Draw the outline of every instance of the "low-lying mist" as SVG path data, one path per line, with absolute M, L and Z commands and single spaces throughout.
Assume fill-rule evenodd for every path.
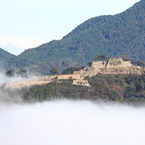
M 145 108 L 137 108 L 123 105 L 115 104 L 111 104 L 95 103 L 87 101 L 78 101 L 63 100 L 59 101 L 52 101 L 43 103 L 29 104 L 8 104 L 0 108 L 0 144 L 5 145 L 144 145 L 145 141 L 144 135 L 145 131 Z
M 16 93 L 14 97 L 11 97 L 7 91 L 4 91 L 0 89 L 0 110 L 1 108 L 1 107 L 6 105 L 7 104 L 14 103 L 18 103 L 23 102 L 22 96 L 21 98 L 17 93 Z M 5 83 L 10 82 L 23 81 L 28 80 L 28 79 L 20 77 L 10 77 L 6 76 L 3 72 L 0 72 L 0 87 Z
M 21 76 L 17 77 L 19 76 L 10 77 L 6 76 L 3 72 L 0 72 L 0 85 L 4 84 L 2 83 L 10 82 L 23 81 L 34 80 L 35 79 L 34 75 L 33 75 L 26 77 L 19 77 Z
M 0 89 L 0 108 L 3 106 L 5 106 L 5 104 L 16 103 L 24 103 L 24 101 L 21 96 L 20 96 L 16 90 L 14 90 L 12 91 L 15 95 L 12 96 L 14 97 L 10 96 L 10 94 L 7 90 L 3 91 L 3 89 Z M 25 77 L 17 76 L 16 73 L 14 77 L 10 76 L 12 77 L 8 77 L 5 73 L 0 71 L 0 87 L 4 85 L 5 83 L 10 82 L 15 82 L 26 81 L 30 81 L 34 80 L 32 81 L 36 80 L 35 74 L 27 75 L 27 77 Z M 10 89 L 12 90 L 12 88 Z
M 79 101 L 63 100 L 51 101 L 43 103 L 38 103 L 28 104 L 24 103 L 22 98 L 16 94 L 15 97 L 11 97 L 7 92 L 0 91 L 0 144 L 3 145 L 138 145 L 144 145 L 145 139 L 144 140 L 145 126 L 145 108 L 141 107 L 137 108 L 125 105 L 117 104 L 111 104 L 104 103 L 85 101 Z M 22 81 L 24 78 L 9 78 L 4 75 L 0 73 L 0 85 L 6 82 L 11 81 Z

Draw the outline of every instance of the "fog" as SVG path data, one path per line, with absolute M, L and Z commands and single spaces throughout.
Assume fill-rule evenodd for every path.
M 16 103 L 23 103 L 23 101 L 22 97 L 20 97 L 15 91 L 15 96 L 11 97 L 6 91 L 2 91 L 0 88 L 0 110 L 2 106 L 5 106 L 5 104 Z M 25 81 L 31 80 L 35 80 L 35 77 L 32 73 L 31 77 L 30 74 L 27 78 L 18 76 L 13 77 L 9 77 L 5 75 L 5 73 L 0 71 L 0 86 L 4 84 L 5 83 L 10 82 Z
M 52 101 L 43 103 L 29 104 L 7 104 L 0 108 L 0 144 L 5 145 L 138 145 L 144 145 L 145 141 L 144 135 L 145 133 L 145 108 L 138 108 L 117 104 L 110 104 L 96 103 L 85 101 L 57 100 L 59 101 Z
M 6 93 L 0 91 L 0 144 L 3 145 L 138 145 L 144 145 L 145 140 L 144 136 L 145 132 L 145 108 L 143 107 L 138 108 L 120 104 L 103 103 L 99 102 L 83 101 L 61 100 L 50 101 L 48 102 L 28 104 L 24 103 L 21 97 L 17 95 L 13 98 Z M 0 74 L 0 85 L 5 82 L 10 81 L 19 81 L 23 78 L 8 78 L 4 75 Z
M 33 74 L 30 78 L 30 75 L 28 78 L 15 76 L 16 77 L 9 77 L 4 74 L 6 73 L 0 72 L 0 85 L 4 84 L 2 83 L 10 82 L 23 81 L 34 80 L 35 78 Z

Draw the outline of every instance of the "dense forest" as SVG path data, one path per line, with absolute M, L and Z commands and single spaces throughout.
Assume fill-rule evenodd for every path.
M 8 64 L 11 59 L 15 57 L 16 56 L 6 51 L 1 48 L 0 49 L 0 69 L 1 71 L 5 71 L 5 69 L 6 69 Z
M 7 69 L 27 69 L 31 67 L 37 66 L 40 71 L 42 75 L 48 75 L 52 67 L 56 67 L 60 72 L 69 67 L 74 66 L 83 66 L 94 59 L 97 55 L 104 54 L 110 57 L 118 57 L 121 55 L 127 55 L 132 60 L 136 61 L 138 60 L 145 61 L 145 56 L 144 58 L 145 50 L 145 0 L 142 0 L 136 4 L 120 14 L 95 17 L 88 20 L 81 24 L 77 27 L 71 32 L 60 40 L 54 40 L 50 42 L 35 48 L 25 50 L 24 52 L 19 55 L 8 60 Z
M 9 93 L 11 97 L 18 95 L 18 94 L 21 95 L 24 100 L 29 102 L 46 101 L 57 99 L 69 99 L 82 100 L 105 101 L 117 102 L 124 103 L 128 103 L 134 105 L 141 105 L 145 104 L 145 75 L 106 75 L 98 74 L 98 75 L 91 77 L 86 77 L 86 78 L 89 82 L 91 86 L 91 87 L 80 86 L 76 85 L 72 85 L 72 80 L 62 80 L 61 83 L 56 81 L 56 82 L 49 83 L 45 85 L 40 85 L 34 86 L 30 88 L 24 88 L 21 90 L 3 90 L 5 93 L 5 91 Z

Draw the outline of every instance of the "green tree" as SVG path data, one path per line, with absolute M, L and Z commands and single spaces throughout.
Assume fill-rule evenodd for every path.
M 90 68 L 92 64 L 92 62 L 89 62 L 87 64 Z
M 85 67 L 81 66 L 73 66 L 75 67 L 71 67 L 63 71 L 62 74 L 73 74 L 74 71 L 79 71 Z
M 145 63 L 141 61 L 137 61 L 137 65 L 143 67 L 145 67 Z
M 40 70 L 36 67 L 32 67 L 29 69 L 29 73 L 32 75 L 37 75 L 38 76 L 40 72 Z
M 104 54 L 100 55 L 99 55 L 94 59 L 97 60 L 108 60 L 108 57 Z
M 50 73 L 54 75 L 54 74 L 58 74 L 58 72 L 57 68 L 53 67 L 50 71 Z
M 10 77 L 14 77 L 14 70 L 9 70 L 5 73 L 6 75 L 6 76 Z
M 130 58 L 126 55 L 122 55 L 120 56 L 123 60 L 124 61 L 130 61 Z
M 23 70 L 21 70 L 17 72 L 17 76 L 26 77 L 27 77 L 27 72 L 24 68 Z
M 133 65 L 136 65 L 137 62 L 135 61 L 131 61 L 132 66 Z

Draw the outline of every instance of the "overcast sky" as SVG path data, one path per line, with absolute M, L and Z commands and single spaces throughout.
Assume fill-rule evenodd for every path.
M 111 14 L 112 15 L 119 13 L 126 10 L 139 0 L 0 0 L 0 16 L 1 20 L 0 29 L 0 47 L 9 52 L 18 55 L 26 49 L 35 47 L 50 41 L 54 39 L 60 39 L 71 31 L 80 24 L 92 17 Z

